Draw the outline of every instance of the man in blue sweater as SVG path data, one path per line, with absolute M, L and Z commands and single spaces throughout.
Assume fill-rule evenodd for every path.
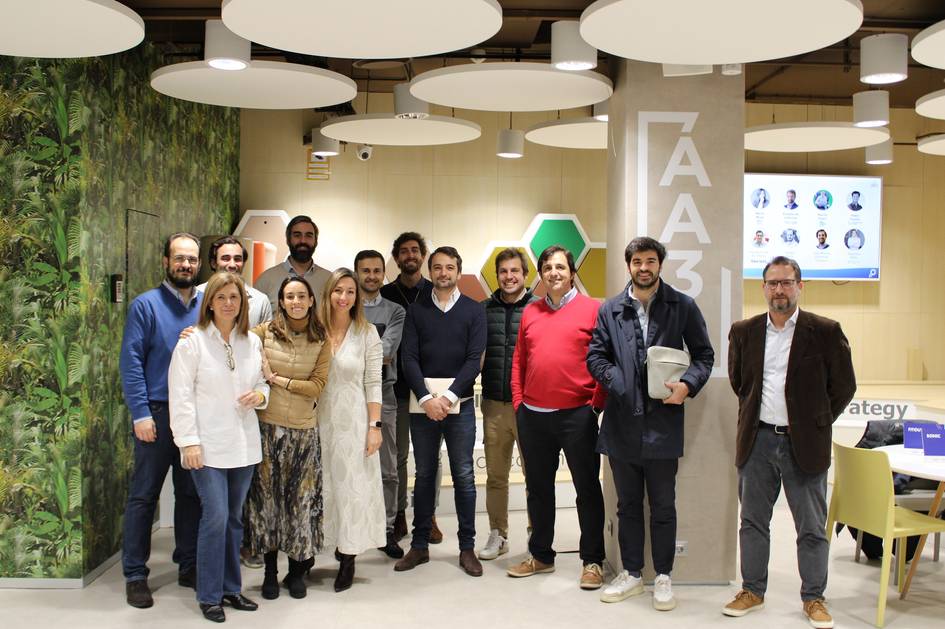
M 481 368 L 481 361 L 486 345 L 486 316 L 481 304 L 461 294 L 457 286 L 463 260 L 454 247 L 439 247 L 427 260 L 434 289 L 409 306 L 405 326 L 404 359 L 405 379 L 417 401 L 411 401 L 410 429 L 413 443 L 416 470 L 413 531 L 410 551 L 394 565 L 396 571 L 410 570 L 429 560 L 428 548 L 434 510 L 435 482 L 441 439 L 445 439 L 453 482 L 455 504 L 459 528 L 460 565 L 470 576 L 482 576 L 482 567 L 474 552 L 476 492 L 472 456 L 476 435 L 473 386 Z
M 126 599 L 129 605 L 140 608 L 152 607 L 153 600 L 147 580 L 154 512 L 168 468 L 172 468 L 175 493 L 174 533 L 175 541 L 174 561 L 179 564 L 178 584 L 187 587 L 195 587 L 197 529 L 200 516 L 200 504 L 189 472 L 181 467 L 179 449 L 174 445 L 169 423 L 167 374 L 172 354 L 182 329 L 196 324 L 201 296 L 194 289 L 199 268 L 199 239 L 191 233 L 174 233 L 165 241 L 163 263 L 166 277 L 160 286 L 142 294 L 131 303 L 126 320 L 120 359 L 120 370 L 126 403 L 130 411 L 134 429 L 134 467 L 124 519 L 123 570 L 126 581 Z

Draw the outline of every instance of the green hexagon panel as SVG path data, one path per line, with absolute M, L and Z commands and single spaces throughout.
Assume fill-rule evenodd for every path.
M 490 251 L 480 270 L 480 275 L 486 283 L 492 293 L 499 288 L 498 280 L 495 268 L 495 261 L 497 254 L 509 247 L 497 246 Z M 536 274 L 533 262 L 529 258 L 527 250 L 524 246 L 519 245 L 512 247 L 522 252 L 528 260 L 528 271 L 526 275 L 525 285 L 529 287 L 536 278 Z
M 528 244 L 536 260 L 540 257 L 541 252 L 549 246 L 554 245 L 562 246 L 570 250 L 576 260 L 579 260 L 587 244 L 582 232 L 572 219 L 545 219 L 538 228 Z

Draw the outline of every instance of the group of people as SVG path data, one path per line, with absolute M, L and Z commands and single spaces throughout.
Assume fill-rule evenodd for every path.
M 239 276 L 246 253 L 233 237 L 220 238 L 210 249 L 211 279 L 201 287 L 194 286 L 200 263 L 198 238 L 182 232 L 169 237 L 164 247 L 165 282 L 134 300 L 126 324 L 120 369 L 134 424 L 135 463 L 125 520 L 123 563 L 128 604 L 148 608 L 154 602 L 147 583 L 151 520 L 163 477 L 171 466 L 175 488 L 175 553 L 180 585 L 194 587 L 204 617 L 223 622 L 224 606 L 253 611 L 258 606 L 242 594 L 239 551 L 264 558 L 263 598 L 278 597 L 277 552 L 289 556 L 284 584 L 292 597 L 305 597 L 305 575 L 322 549 L 332 550 L 339 563 L 335 591 L 352 586 L 356 556 L 375 547 L 395 560 L 394 571 L 409 571 L 429 561 L 429 544 L 443 541 L 436 519 L 442 443 L 446 445 L 458 524 L 459 567 L 470 576 L 482 576 L 482 563 L 509 552 L 508 496 L 513 444 L 523 457 L 529 521 L 528 557 L 506 569 L 509 576 L 520 578 L 554 571 L 555 478 L 562 450 L 573 480 L 580 531 L 581 589 L 601 590 L 600 601 L 614 603 L 644 592 L 644 495 L 649 504 L 654 608 L 668 612 L 676 606 L 671 582 L 676 540 L 675 482 L 683 445 L 685 400 L 698 394 L 711 375 L 715 357 L 703 316 L 694 300 L 659 278 L 667 249 L 651 237 L 634 238 L 624 251 L 631 282 L 604 305 L 576 291 L 574 255 L 556 244 L 540 253 L 537 268 L 544 294 L 539 298 L 526 286 L 530 263 L 521 249 L 507 248 L 494 258 L 498 289 L 480 305 L 458 289 L 463 260 L 456 248 L 444 246 L 429 252 L 421 234 L 406 231 L 394 241 L 391 254 L 401 273 L 385 286 L 385 255 L 369 249 L 358 253 L 352 269 L 325 270 L 312 262 L 319 232 L 310 217 L 298 216 L 285 231 L 290 255 L 247 288 Z M 829 464 L 830 426 L 856 390 L 848 344 L 837 323 L 797 309 L 802 283 L 797 262 L 778 256 L 765 267 L 763 288 L 770 311 L 731 327 L 728 376 L 739 399 L 738 452 L 743 589 L 722 612 L 735 617 L 764 607 L 771 510 L 783 482 L 797 527 L 804 610 L 814 627 L 833 626 L 822 598 L 826 584 L 826 469 Z M 474 382 L 481 376 L 489 539 L 475 551 Z M 600 481 L 600 454 L 607 454 L 616 490 L 621 571 L 604 584 L 604 504 Z M 647 383 L 648 349 L 685 350 L 689 364 L 656 395 Z M 407 553 L 397 543 L 407 534 L 407 460 L 412 446 L 415 464 L 412 533 Z

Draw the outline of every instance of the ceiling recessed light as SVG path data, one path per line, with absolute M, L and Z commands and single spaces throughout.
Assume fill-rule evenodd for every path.
M 890 138 L 885 141 L 865 148 L 865 163 L 872 165 L 884 165 L 892 163 L 893 159 L 893 140 Z
M 500 129 L 497 138 L 497 150 L 496 155 L 501 158 L 512 159 L 517 159 L 522 157 L 524 153 L 524 148 L 525 136 L 523 131 L 511 129 Z
M 319 127 L 312 128 L 312 154 L 317 157 L 321 158 L 340 155 L 340 144 L 338 140 L 324 135 Z
M 213 68 L 226 71 L 235 71 L 242 70 L 248 67 L 251 56 L 251 42 L 237 35 L 228 29 L 221 20 L 207 20 L 205 24 L 205 48 L 204 60 Z
M 594 69 L 597 65 L 597 50 L 582 39 L 579 30 L 579 21 L 557 21 L 552 24 L 551 31 L 551 55 L 552 65 L 559 70 L 570 71 L 580 71 Z
M 877 127 L 889 124 L 889 92 L 882 90 L 870 90 L 853 94 L 853 107 L 854 125 L 858 127 Z
M 609 100 L 593 104 L 592 115 L 596 120 L 603 122 L 609 122 Z
M 861 82 L 872 84 L 888 84 L 898 82 L 907 78 L 908 68 L 908 39 L 905 34 L 897 33 L 884 33 L 863 38 L 860 42 L 861 55 L 860 60 L 860 78 Z

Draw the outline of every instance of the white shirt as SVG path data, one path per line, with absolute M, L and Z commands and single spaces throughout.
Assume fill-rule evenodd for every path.
M 252 328 L 262 323 L 265 323 L 273 319 L 273 312 L 272 307 L 266 294 L 249 285 L 244 283 L 244 287 L 247 294 L 249 304 L 248 308 L 249 322 L 249 327 Z M 196 286 L 196 291 L 200 293 L 205 293 L 207 282 Z
M 781 330 L 776 329 L 769 315 L 767 319 L 761 401 L 760 418 L 762 422 L 779 426 L 788 426 L 788 420 L 785 395 L 785 387 L 787 368 L 799 311 L 796 307 L 794 312 Z
M 446 303 L 441 303 L 435 291 L 432 294 L 432 299 L 435 306 L 443 312 L 446 313 L 456 304 L 461 294 L 458 285 L 450 295 Z
M 263 378 L 261 366 L 261 341 L 255 334 L 239 335 L 234 329 L 230 337 L 235 369 L 229 370 L 226 345 L 219 330 L 211 323 L 204 329 L 197 326 L 189 337 L 179 341 L 172 356 L 168 378 L 170 424 L 175 444 L 180 448 L 195 445 L 202 446 L 203 462 L 208 467 L 228 469 L 253 465 L 261 461 L 260 434 L 255 410 L 241 407 L 236 398 L 252 389 L 264 394 L 266 400 L 257 408 L 264 408 L 268 405 L 269 386 Z

